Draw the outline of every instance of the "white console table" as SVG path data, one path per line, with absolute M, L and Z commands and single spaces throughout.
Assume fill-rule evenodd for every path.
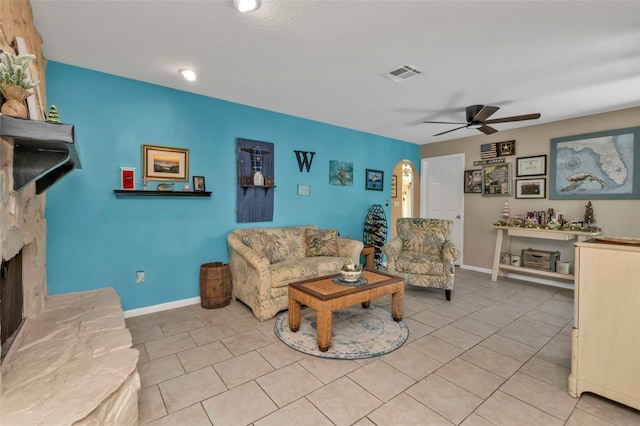
M 600 232 L 584 232 L 557 230 L 548 230 L 532 228 L 524 228 L 492 226 L 497 232 L 491 280 L 496 282 L 499 270 L 503 270 L 505 276 L 508 276 L 508 271 L 520 272 L 553 278 L 573 281 L 575 277 L 573 274 L 564 274 L 560 273 L 504 264 L 500 263 L 504 237 L 506 232 L 507 238 L 514 237 L 536 238 L 541 239 L 563 241 L 570 241 L 576 239 L 580 242 L 600 234 Z

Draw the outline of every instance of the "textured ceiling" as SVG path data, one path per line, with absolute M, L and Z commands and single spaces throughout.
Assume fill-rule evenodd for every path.
M 171 1 L 31 0 L 36 28 L 43 34 L 43 55 L 52 60 L 178 89 L 420 144 L 480 134 L 477 130 L 464 129 L 435 138 L 431 135 L 455 127 L 442 124 L 422 124 L 423 120 L 464 121 L 464 108 L 475 103 L 502 107 L 492 118 L 540 112 L 540 120 L 494 125 L 498 130 L 549 122 L 640 105 L 640 1 L 468 1 L 302 1 L 263 0 L 260 10 L 245 15 L 234 10 L 231 0 Z M 422 71 L 421 75 L 397 84 L 382 74 L 406 63 Z M 176 71 L 185 67 L 194 68 L 201 78 L 193 84 L 182 80 Z

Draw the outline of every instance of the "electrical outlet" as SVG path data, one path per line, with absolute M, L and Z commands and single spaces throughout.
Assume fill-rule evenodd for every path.
M 145 281 L 145 276 L 144 271 L 136 271 L 136 283 L 141 283 Z

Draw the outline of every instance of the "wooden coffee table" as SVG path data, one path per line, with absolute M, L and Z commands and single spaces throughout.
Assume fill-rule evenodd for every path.
M 297 332 L 300 326 L 301 318 L 301 305 L 305 305 L 317 311 L 317 338 L 319 350 L 325 353 L 329 348 L 331 343 L 332 321 L 332 313 L 337 310 L 360 303 L 364 309 L 369 308 L 370 300 L 387 295 L 392 295 L 392 316 L 395 321 L 401 321 L 403 313 L 404 283 L 403 278 L 378 271 L 363 270 L 361 277 L 367 280 L 367 284 L 360 286 L 349 286 L 336 284 L 333 280 L 338 274 L 291 283 L 288 288 L 289 306 L 289 325 L 292 332 Z

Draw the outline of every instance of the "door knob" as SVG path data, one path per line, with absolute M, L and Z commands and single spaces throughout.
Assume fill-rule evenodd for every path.
M 461 215 L 457 215 L 456 218 L 459 219 L 461 218 Z

